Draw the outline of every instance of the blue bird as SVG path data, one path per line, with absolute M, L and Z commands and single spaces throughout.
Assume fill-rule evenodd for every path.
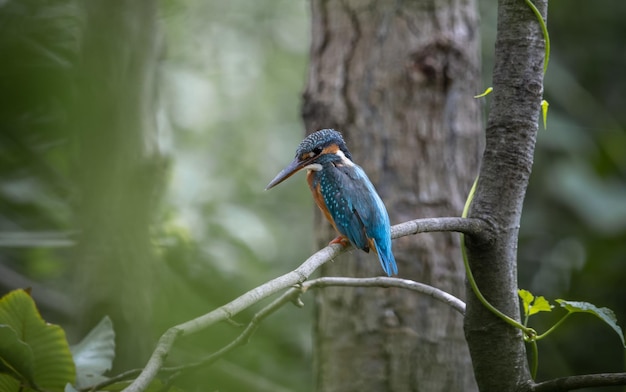
M 304 139 L 297 148 L 294 160 L 267 185 L 266 190 L 279 184 L 300 170 L 307 169 L 307 180 L 317 206 L 340 235 L 330 243 L 345 243 L 346 238 L 355 247 L 368 252 L 371 248 L 377 254 L 384 272 L 389 276 L 398 272 L 392 249 L 390 222 L 385 206 L 362 168 L 353 162 L 350 154 L 340 133 L 331 129 L 323 129 L 311 134 Z

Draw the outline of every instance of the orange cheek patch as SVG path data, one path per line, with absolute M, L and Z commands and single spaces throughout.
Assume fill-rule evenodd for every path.
M 322 150 L 321 154 L 336 154 L 339 149 L 338 145 L 334 144 L 332 144 Z

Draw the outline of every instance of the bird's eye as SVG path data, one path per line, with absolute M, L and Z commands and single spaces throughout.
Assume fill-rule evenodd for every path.
M 314 155 L 318 155 L 324 150 L 320 147 L 317 147 L 312 150 L 312 151 Z

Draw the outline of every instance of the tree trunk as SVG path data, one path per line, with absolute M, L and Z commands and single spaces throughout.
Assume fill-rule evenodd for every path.
M 163 172 L 158 166 L 160 161 L 155 149 L 155 101 L 156 63 L 158 52 L 156 3 L 149 1 L 121 0 L 90 0 L 85 3 L 86 17 L 82 61 L 79 67 L 75 110 L 76 138 L 76 174 L 80 192 L 77 220 L 80 235 L 75 259 L 75 287 L 80 304 L 82 334 L 92 327 L 106 314 L 112 318 L 117 336 L 116 368 L 126 368 L 143 364 L 153 345 L 151 309 L 156 291 L 154 276 L 155 264 L 149 233 Z
M 522 207 L 532 166 L 537 129 L 537 123 L 543 91 L 543 69 L 545 44 L 538 20 L 526 3 L 520 0 L 500 0 L 499 4 L 492 101 L 486 132 L 486 147 L 476 192 L 468 217 L 483 219 L 492 229 L 488 238 L 467 238 L 468 258 L 478 286 L 486 299 L 498 309 L 513 318 L 519 320 L 519 309 L 517 289 L 517 243 Z M 526 391 L 531 383 L 521 332 L 498 319 L 483 306 L 468 288 L 468 295 L 465 328 L 468 343 L 473 359 L 476 378 L 481 391 Z M 537 0 L 536 4 L 544 17 L 547 9 L 547 1 Z
M 303 105 L 303 117 L 308 132 L 330 127 L 342 131 L 356 163 L 364 168 L 387 206 L 392 224 L 421 217 L 460 216 L 469 189 L 478 169 L 481 144 L 480 104 L 471 97 L 479 91 L 479 44 L 477 11 L 474 1 L 455 2 L 438 0 L 405 2 L 382 0 L 364 6 L 359 1 L 313 0 L 312 5 L 313 28 L 310 69 Z M 318 293 L 316 299 L 315 343 L 317 391 L 471 391 L 476 389 L 471 363 L 463 333 L 463 320 L 457 313 L 427 297 L 396 289 L 374 289 L 326 288 Z M 394 242 L 394 251 L 402 277 L 433 285 L 460 297 L 464 296 L 464 275 L 457 234 L 437 233 L 404 238 Z M 383 273 L 375 255 L 353 251 L 323 268 L 322 275 L 369 277 Z M 319 213 L 316 217 L 318 245 L 325 245 L 335 234 Z

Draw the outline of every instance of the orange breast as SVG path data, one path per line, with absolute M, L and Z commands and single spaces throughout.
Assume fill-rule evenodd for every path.
M 308 171 L 307 176 L 307 181 L 315 202 L 318 207 L 323 213 L 326 218 L 332 225 L 337 232 L 341 234 L 337 228 L 332 217 L 329 212 L 327 208 L 320 190 L 320 186 L 319 182 L 315 187 L 313 184 L 313 177 L 314 173 L 312 171 Z

